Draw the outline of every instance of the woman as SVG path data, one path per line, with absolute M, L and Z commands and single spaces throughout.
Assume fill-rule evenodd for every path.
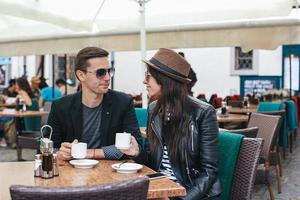
M 169 49 L 159 49 L 152 59 L 146 62 L 148 70 L 145 77 L 144 84 L 146 84 L 149 98 L 153 96 L 158 96 L 158 99 L 149 105 L 149 113 L 150 121 L 148 122 L 147 135 L 149 141 L 149 145 L 146 152 L 143 156 L 143 162 L 153 169 L 161 172 L 179 183 L 187 189 L 187 196 L 183 199 L 220 199 L 221 190 L 218 175 L 218 126 L 215 111 L 213 107 L 192 97 L 188 96 L 187 85 L 190 81 L 188 78 L 190 68 L 190 64 L 177 53 Z
M 27 80 L 28 79 L 22 78 L 18 78 L 16 81 L 16 90 L 18 94 L 17 97 L 19 100 L 22 99 L 24 100 L 26 106 L 31 107 L 32 105 L 32 99 L 35 98 L 34 94 Z

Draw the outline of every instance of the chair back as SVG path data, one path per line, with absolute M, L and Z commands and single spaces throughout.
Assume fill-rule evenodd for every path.
M 290 131 L 294 131 L 298 126 L 297 122 L 297 118 L 296 107 L 294 101 L 290 100 L 288 100 L 284 102 L 286 106 L 287 113 L 286 117 L 287 115 L 287 122 L 289 130 Z
M 270 151 L 273 146 L 274 142 L 274 138 L 277 131 L 278 131 L 280 119 L 282 117 L 278 116 L 274 116 L 257 113 L 253 112 L 251 115 L 248 123 L 248 127 L 257 127 L 259 128 L 257 136 L 257 138 L 262 138 L 264 141 L 263 149 L 261 153 L 261 158 L 265 160 L 266 162 L 269 158 L 269 155 Z
M 135 108 L 135 110 L 139 126 L 140 127 L 145 127 L 147 126 L 147 122 L 148 116 L 147 109 L 145 108 Z
M 273 111 L 278 111 L 284 109 L 284 104 L 281 102 L 260 102 L 257 109 L 258 112 Z
M 130 180 L 117 183 L 101 185 L 91 186 L 69 187 L 57 187 L 53 188 L 45 187 L 23 186 L 19 185 L 12 185 L 10 188 L 10 192 L 12 200 L 50 200 L 54 199 L 57 200 L 119 200 L 123 199 L 130 200 L 143 200 L 147 198 L 147 194 L 149 185 L 149 180 L 146 176 L 132 180 Z
M 41 126 L 41 117 L 39 116 L 35 117 L 24 117 L 24 126 L 25 130 L 35 131 L 39 131 Z M 27 106 L 27 110 L 34 111 L 39 111 L 39 107 L 38 100 L 35 98 L 33 98 L 32 101 L 32 105 L 28 107 Z
M 231 194 L 231 198 L 229 199 L 238 199 L 249 200 L 251 199 L 253 187 L 255 180 L 256 173 L 256 169 L 260 153 L 262 149 L 263 144 L 263 140 L 260 138 L 244 138 L 241 145 L 236 166 L 232 187 Z
M 259 113 L 268 115 L 272 115 L 279 116 L 281 117 L 279 122 L 279 126 L 278 130 L 275 134 L 274 138 L 274 142 L 277 142 L 278 140 L 278 145 L 281 146 L 285 146 L 285 145 L 287 142 L 287 128 L 286 113 L 285 109 L 281 109 L 283 110 L 275 111 L 271 111 L 259 112 Z
M 243 135 L 248 138 L 256 138 L 258 133 L 258 129 L 259 131 L 258 127 L 251 127 L 243 129 L 228 130 L 224 130 L 224 131 L 232 133 L 240 134 Z
M 243 135 L 230 133 L 221 131 L 220 133 L 219 131 L 219 149 L 218 147 L 219 153 L 219 176 L 222 188 L 221 200 L 222 199 L 229 199 L 230 197 L 231 190 L 233 177 L 234 175 L 236 163 L 238 156 L 240 148 L 240 145 L 244 137 Z
M 241 100 L 228 100 L 228 106 L 239 108 L 243 108 L 243 101 Z

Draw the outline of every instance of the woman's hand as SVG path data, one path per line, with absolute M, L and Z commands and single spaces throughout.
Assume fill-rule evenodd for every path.
M 135 157 L 136 156 L 139 154 L 139 146 L 135 138 L 136 137 L 131 136 L 130 147 L 129 149 L 123 150 L 120 149 L 121 152 L 129 156 Z

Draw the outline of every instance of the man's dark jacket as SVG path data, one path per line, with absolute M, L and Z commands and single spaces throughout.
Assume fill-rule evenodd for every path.
M 120 92 L 109 90 L 104 96 L 102 104 L 102 112 L 100 129 L 101 137 L 101 143 L 100 147 L 107 146 L 115 144 L 115 134 L 121 132 L 127 132 L 132 134 L 137 140 L 139 142 L 141 136 L 133 104 L 132 98 L 125 94 Z M 59 148 L 62 142 L 71 142 L 75 139 L 81 140 L 83 120 L 82 108 L 83 108 L 81 97 L 82 93 L 79 92 L 74 94 L 63 97 L 53 102 L 52 103 L 51 110 L 48 119 L 48 123 L 53 129 L 52 139 L 54 143 L 54 148 Z

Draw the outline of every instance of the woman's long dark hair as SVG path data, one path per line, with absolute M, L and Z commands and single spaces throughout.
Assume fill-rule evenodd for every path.
M 168 77 L 154 69 L 148 66 L 148 69 L 153 78 L 154 78 L 161 87 L 161 93 L 157 101 L 156 107 L 154 109 L 153 113 L 150 117 L 150 123 L 155 115 L 159 115 L 162 120 L 162 127 L 163 137 L 167 146 L 169 158 L 174 161 L 177 156 L 179 152 L 182 156 L 184 153 L 184 151 L 187 140 L 188 129 L 189 119 L 189 115 L 188 98 L 187 85 Z M 159 142 L 153 131 L 151 127 L 148 127 L 148 136 L 150 144 L 150 150 L 153 152 L 159 146 Z
M 17 85 L 18 83 L 19 89 L 23 90 L 28 94 L 30 98 L 33 98 L 34 96 L 33 92 L 27 80 L 27 79 L 20 77 L 22 78 L 18 78 L 16 81 Z

